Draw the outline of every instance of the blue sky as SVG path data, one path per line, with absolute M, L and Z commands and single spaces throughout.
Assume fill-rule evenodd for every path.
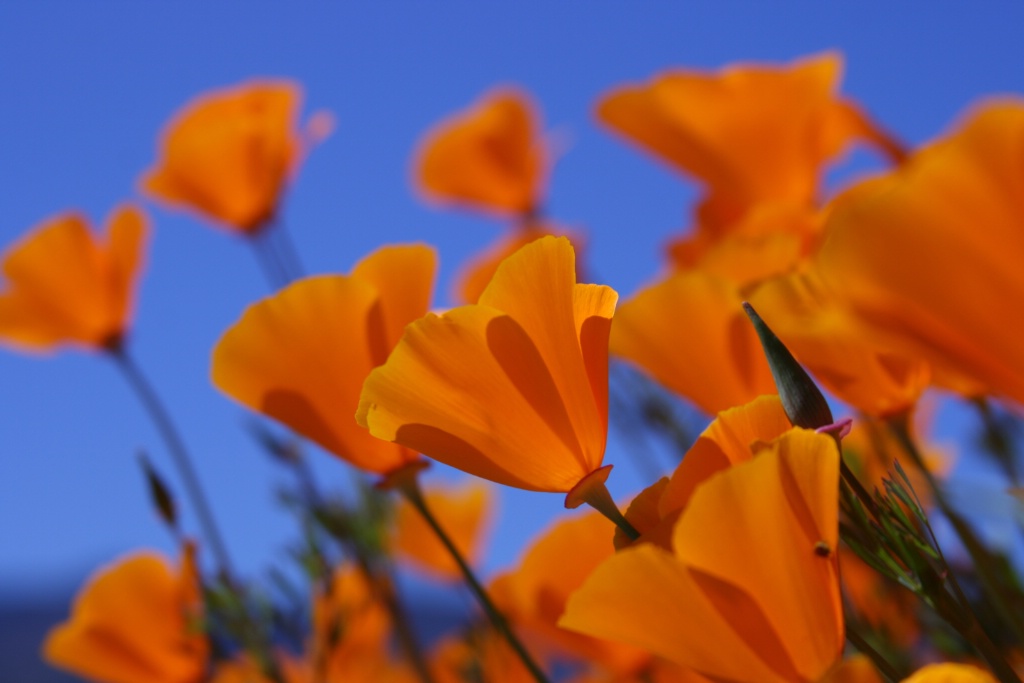
M 548 207 L 553 218 L 587 231 L 593 270 L 626 297 L 661 268 L 660 245 L 685 225 L 694 185 L 596 126 L 592 112 L 599 95 L 618 84 L 643 80 L 670 67 L 714 68 L 741 60 L 780 62 L 826 50 L 839 50 L 847 60 L 843 89 L 902 139 L 916 144 L 942 133 L 970 104 L 987 95 L 1024 92 L 1024 5 L 930 3 L 556 2 L 207 3 L 192 11 L 176 3 L 62 3 L 0 4 L 0 246 L 5 247 L 46 217 L 77 208 L 99 223 L 118 202 L 136 197 L 137 178 L 153 162 L 158 133 L 175 109 L 205 90 L 264 76 L 292 77 L 306 87 L 306 112 L 327 108 L 337 117 L 336 133 L 311 154 L 285 203 L 284 216 L 309 272 L 340 272 L 383 242 L 424 241 L 437 245 L 443 266 L 436 305 L 447 306 L 452 274 L 464 259 L 499 237 L 500 222 L 466 213 L 436 210 L 420 202 L 409 182 L 409 158 L 424 130 L 497 84 L 517 84 L 536 96 L 547 129 L 567 144 L 552 178 Z M 145 497 L 134 454 L 145 448 L 160 468 L 171 471 L 162 443 L 110 362 L 73 350 L 40 360 L 0 348 L 0 594 L 74 585 L 95 566 L 136 547 L 171 548 Z M 254 574 L 267 567 L 295 533 L 290 519 L 273 504 L 273 488 L 282 474 L 254 448 L 243 427 L 247 412 L 215 391 L 207 378 L 211 345 L 248 304 L 269 292 L 245 244 L 190 217 L 149 207 L 155 234 L 141 290 L 131 347 L 168 402 L 193 452 L 232 551 L 245 571 Z M 561 511 L 561 497 L 502 491 L 501 517 L 486 565 L 489 572 L 513 562 L 524 542 Z M 315 466 L 326 487 L 341 486 L 349 474 L 339 462 L 315 452 Z M 611 480 L 616 493 L 627 494 L 647 483 L 623 462 Z M 614 442 L 606 461 L 617 462 Z

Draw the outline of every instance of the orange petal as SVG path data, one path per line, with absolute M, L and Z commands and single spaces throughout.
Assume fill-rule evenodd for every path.
M 9 287 L 0 294 L 0 341 L 32 351 L 46 351 L 64 343 L 101 350 L 118 341 L 125 333 L 132 314 L 135 282 L 141 265 L 148 231 L 145 216 L 138 208 L 127 204 L 116 209 L 109 219 L 108 235 L 105 243 L 93 236 L 84 218 L 76 214 L 67 214 L 39 226 L 8 252 L 2 266 Z
M 698 225 L 694 233 L 669 244 L 668 251 L 675 268 L 679 270 L 699 269 L 707 273 L 727 280 L 742 288 L 771 277 L 791 272 L 815 250 L 821 233 L 822 221 L 820 214 L 807 209 L 777 204 L 761 204 L 753 207 L 739 220 L 724 229 Z
M 1020 267 L 1018 255 L 1024 252 L 1024 203 L 1024 176 L 1018 152 L 1024 139 L 1024 103 L 1019 98 L 993 102 L 973 113 L 957 132 L 913 155 L 900 169 L 889 176 L 866 183 L 838 199 L 826 226 L 827 239 L 821 251 L 819 271 L 826 286 L 897 353 L 930 361 L 937 383 L 959 389 L 971 385 L 1024 402 L 1024 349 L 1008 322 L 1024 296 L 1024 271 Z
M 364 378 L 386 358 L 391 344 L 405 323 L 425 312 L 435 265 L 434 252 L 423 246 L 383 247 L 358 265 L 351 276 L 318 276 L 296 282 L 275 295 L 250 307 L 236 324 L 224 334 L 214 350 L 212 362 L 213 384 L 240 402 L 279 421 L 333 453 L 370 472 L 385 473 L 416 457 L 413 452 L 374 438 L 353 421 Z
M 556 625 L 571 594 L 581 586 L 589 574 L 600 564 L 614 555 L 613 526 L 597 512 L 589 511 L 585 514 L 559 519 L 532 542 L 516 569 L 495 579 L 492 594 L 499 607 L 514 624 L 524 630 L 542 651 L 555 651 L 602 663 L 604 667 L 622 673 L 634 670 L 650 658 L 637 649 L 568 632 Z
M 776 439 L 792 427 L 777 395 L 760 396 L 750 403 L 721 412 L 697 439 L 677 467 L 667 485 L 658 504 L 660 516 L 666 517 L 672 512 L 681 510 L 686 506 L 697 487 L 715 473 L 749 460 L 753 457 L 755 445 L 760 442 L 767 443 Z
M 834 395 L 869 415 L 880 416 L 899 414 L 912 408 L 929 383 L 931 376 L 929 365 L 918 358 L 904 356 L 886 349 L 869 328 L 857 322 L 822 285 L 817 270 L 813 270 L 765 282 L 750 298 L 752 304 L 799 361 Z
M 273 219 L 286 183 L 294 171 L 302 152 L 296 119 L 302 95 L 298 84 L 288 81 L 255 81 L 206 93 L 178 112 L 163 132 L 159 160 L 141 180 L 142 192 L 173 207 L 193 211 L 232 231 L 250 233 L 260 229 Z
M 609 287 L 575 284 L 572 248 L 567 239 L 547 237 L 526 246 L 503 263 L 477 305 L 463 306 L 440 316 L 430 315 L 412 324 L 386 364 L 372 372 L 365 384 L 356 419 L 381 439 L 395 441 L 465 471 L 504 484 L 534 490 L 565 492 L 584 476 L 600 466 L 605 445 L 607 410 L 607 335 L 616 295 Z
M 834 94 L 840 77 L 841 57 L 831 52 L 782 66 L 737 65 L 712 74 L 680 70 L 663 74 L 645 85 L 622 87 L 604 98 L 598 106 L 598 118 L 614 130 L 671 165 L 703 181 L 710 191 L 700 210 L 701 223 L 715 226 L 726 225 L 740 218 L 750 207 L 767 200 L 805 207 L 815 202 L 822 165 L 836 156 L 850 142 L 861 137 L 877 144 L 880 138 L 876 128 L 866 128 Z
M 611 337 L 611 352 L 639 365 L 663 385 L 689 399 L 709 414 L 746 403 L 760 395 L 775 393 L 775 386 L 755 331 L 743 313 L 739 291 L 731 283 L 700 272 L 674 274 L 637 294 L 619 309 Z
M 574 630 L 639 645 L 712 678 L 736 681 L 817 681 L 840 657 L 844 636 L 834 553 L 837 539 L 838 489 L 838 453 L 830 437 L 794 429 L 757 457 L 714 476 L 698 489 L 675 529 L 675 555 L 647 543 L 623 550 L 602 564 L 570 600 L 561 624 Z
M 819 683 L 884 683 L 883 679 L 869 659 L 860 653 L 841 660 Z
M 195 683 L 203 674 L 206 664 L 206 647 L 204 639 L 193 631 L 197 625 L 186 620 L 189 594 L 195 594 L 195 587 L 186 585 L 164 558 L 154 553 L 141 553 L 124 559 L 98 572 L 77 596 L 69 621 L 50 630 L 43 647 L 43 656 L 51 664 L 91 679 L 112 683 Z
M 726 680 L 771 683 L 788 680 L 770 669 L 742 638 L 734 632 L 730 623 L 717 611 L 717 606 L 705 597 L 703 582 L 670 553 L 652 544 L 644 543 L 622 550 L 600 565 L 570 599 L 559 625 L 571 630 L 636 646 L 703 673 Z
M 501 262 L 524 246 L 535 240 L 547 235 L 564 236 L 568 238 L 578 254 L 581 250 L 584 241 L 581 236 L 554 225 L 530 223 L 505 235 L 483 253 L 473 257 L 461 267 L 456 279 L 454 298 L 465 303 L 477 303 L 480 296 L 493 277 Z M 577 263 L 577 277 L 580 271 Z
M 972 665 L 955 663 L 931 664 L 920 669 L 911 676 L 905 679 L 902 683 L 996 683 L 996 679 L 989 673 Z
M 427 135 L 418 153 L 415 167 L 416 181 L 422 191 L 431 199 L 499 213 L 530 214 L 538 204 L 547 169 L 547 153 L 539 136 L 536 109 L 526 94 L 517 90 L 506 88 L 488 94 L 466 111 L 460 112 L 441 123 Z
M 490 488 L 480 481 L 468 480 L 456 489 L 430 488 L 423 492 L 428 508 L 433 512 L 460 552 L 473 566 L 479 561 L 485 532 L 493 506 Z M 451 555 L 415 509 L 403 500 L 397 505 L 392 546 L 397 553 L 418 567 L 443 580 L 460 581 L 463 575 Z
M 725 600 L 738 587 L 761 608 L 777 637 L 785 639 L 787 654 L 804 680 L 816 680 L 840 657 L 844 636 L 838 577 L 838 452 L 833 437 L 795 428 L 778 439 L 771 447 L 747 463 L 728 470 L 696 490 L 675 532 L 676 557 L 695 571 L 703 571 L 723 583 L 720 599 Z M 740 611 L 731 617 L 738 625 L 745 618 Z M 749 558 L 758 558 L 755 566 Z

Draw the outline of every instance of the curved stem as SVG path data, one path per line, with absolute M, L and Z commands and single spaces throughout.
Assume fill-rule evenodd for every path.
M 233 574 L 230 558 L 184 443 L 167 410 L 150 383 L 122 345 L 111 349 L 111 356 L 153 421 L 166 445 L 199 521 L 200 525 L 224 576 L 230 578 Z
M 494 626 L 504 637 L 526 667 L 537 683 L 549 683 L 546 675 L 516 635 L 502 613 L 491 600 L 461 553 L 433 515 L 426 503 L 419 488 L 415 470 L 406 476 L 399 476 L 391 479 L 394 485 L 418 511 L 440 540 L 459 567 L 465 580 Z

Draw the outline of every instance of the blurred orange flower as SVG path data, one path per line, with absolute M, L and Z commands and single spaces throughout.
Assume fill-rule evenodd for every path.
M 664 386 L 692 401 L 707 413 L 713 414 L 730 407 L 745 403 L 760 395 L 775 393 L 775 385 L 755 330 L 746 318 L 741 306 L 742 298 L 737 286 L 724 279 L 698 271 L 672 274 L 664 280 L 637 293 L 620 308 L 612 328 L 610 344 L 612 353 L 638 365 Z
M 331 124 L 327 113 L 314 115 L 307 133 L 296 131 L 296 119 L 302 96 L 300 85 L 289 81 L 254 81 L 206 93 L 195 99 L 175 115 L 162 134 L 160 160 L 146 172 L 140 183 L 142 192 L 173 207 L 191 210 L 234 232 L 255 233 L 274 219 L 286 184 L 294 174 L 306 148 L 328 134 Z
M 596 511 L 589 511 L 585 514 L 562 518 L 551 526 L 532 542 L 516 568 L 495 578 L 489 589 L 496 603 L 509 620 L 541 651 L 551 656 L 569 655 L 599 664 L 608 671 L 621 675 L 636 671 L 650 661 L 650 656 L 637 648 L 568 631 L 557 626 L 569 596 L 581 586 L 588 575 L 604 561 L 613 556 L 612 532 L 606 519 Z
M 798 360 L 835 396 L 869 415 L 881 417 L 903 414 L 911 410 L 929 384 L 931 377 L 929 365 L 919 358 L 899 354 L 888 349 L 822 285 L 818 269 L 811 268 L 803 272 L 765 282 L 749 298 L 751 303 Z
M 200 683 L 206 671 L 208 647 L 201 630 L 202 610 L 198 575 L 192 549 L 187 546 L 180 570 L 175 571 L 161 555 L 149 552 L 135 554 L 99 571 L 77 595 L 69 620 L 50 631 L 43 646 L 43 656 L 51 664 L 100 683 Z
M 468 480 L 456 488 L 429 488 L 422 493 L 427 506 L 435 515 L 462 555 L 473 566 L 479 561 L 485 534 L 493 506 L 491 489 L 480 480 Z M 398 555 L 434 576 L 445 580 L 460 581 L 463 577 L 458 565 L 419 512 L 403 498 L 396 506 L 392 547 Z
M 711 229 L 729 226 L 754 205 L 770 202 L 798 207 L 811 206 L 816 202 L 822 165 L 838 156 L 850 142 L 863 139 L 880 147 L 893 158 L 902 154 L 899 146 L 864 115 L 855 104 L 836 95 L 843 59 L 836 53 L 825 53 L 784 66 L 736 65 L 715 74 L 681 70 L 664 73 L 645 85 L 620 87 L 598 103 L 597 118 L 618 133 L 682 171 L 702 180 L 709 191 L 698 210 L 698 223 Z
M 7 252 L 1 268 L 9 286 L 0 295 L 0 342 L 31 351 L 49 351 L 64 343 L 99 350 L 109 350 L 118 346 L 131 320 L 136 280 L 143 261 L 148 232 L 146 217 L 139 208 L 126 204 L 115 210 L 109 218 L 105 243 L 92 234 L 85 218 L 77 214 L 66 214 L 40 225 Z
M 758 683 L 818 681 L 840 658 L 845 640 L 837 571 L 839 455 L 833 437 L 795 428 L 762 449 L 757 456 L 708 479 L 697 488 L 674 528 L 671 552 L 648 542 L 625 548 L 603 563 L 570 599 L 560 626 L 642 647 L 716 680 Z
M 996 683 L 996 679 L 988 672 L 969 664 L 951 663 L 942 663 L 925 666 L 908 678 L 901 683 Z
M 456 204 L 491 212 L 526 216 L 538 208 L 546 178 L 548 159 L 544 142 L 539 137 L 539 117 L 534 104 L 526 93 L 512 88 L 502 88 L 487 94 L 470 108 L 445 120 L 429 133 L 421 144 L 415 163 L 415 182 L 426 196 L 441 202 Z
M 1024 348 L 1012 323 L 1024 295 L 1024 271 L 1019 262 L 1024 250 L 1024 167 L 1020 162 L 1020 150 L 1024 140 L 1024 100 L 1018 98 L 992 102 L 972 113 L 957 132 L 917 152 L 899 170 L 856 187 L 837 199 L 826 225 L 826 239 L 818 258 L 818 271 L 829 290 L 893 350 L 905 356 L 922 358 L 931 364 L 936 383 L 956 390 L 985 391 L 1024 402 Z
M 374 367 L 384 362 L 402 334 L 404 326 L 427 312 L 436 266 L 435 253 L 425 245 L 385 246 L 359 262 L 348 276 L 318 276 L 301 280 L 247 309 L 239 321 L 224 334 L 213 351 L 212 380 L 217 387 L 236 400 L 280 422 L 338 456 L 366 470 L 383 474 L 417 458 L 413 451 L 373 438 L 353 420 L 364 379 Z
M 610 287 L 576 283 L 574 251 L 566 238 L 546 237 L 527 245 L 503 262 L 477 304 L 458 307 L 440 316 L 432 314 L 412 324 L 385 364 L 373 371 L 365 382 L 356 420 L 379 438 L 399 443 L 466 472 L 506 485 L 537 491 L 568 492 L 576 483 L 602 465 L 607 429 L 607 341 L 617 295 Z
M 823 227 L 823 217 L 819 211 L 776 204 L 755 205 L 724 234 L 714 234 L 698 225 L 694 232 L 669 243 L 667 251 L 674 268 L 678 270 L 697 269 L 730 281 L 742 288 L 755 284 L 768 278 L 792 272 L 816 251 Z

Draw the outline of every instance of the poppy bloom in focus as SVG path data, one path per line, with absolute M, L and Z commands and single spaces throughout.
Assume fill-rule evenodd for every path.
M 187 546 L 180 571 L 173 569 L 163 557 L 154 553 L 135 554 L 100 571 L 77 596 L 69 620 L 51 630 L 43 646 L 43 656 L 50 664 L 90 679 L 106 683 L 198 683 L 206 670 L 208 647 L 201 630 L 201 603 L 199 582 L 193 550 Z
M 576 283 L 574 251 L 566 238 L 546 237 L 527 245 L 503 262 L 477 304 L 459 307 L 440 315 L 428 315 L 411 325 L 385 364 L 372 372 L 365 382 L 356 417 L 376 437 L 398 443 L 464 471 L 506 485 L 532 490 L 565 493 L 602 465 L 607 429 L 608 337 L 617 295 L 609 286 Z
M 383 474 L 417 458 L 413 451 L 373 438 L 353 420 L 363 382 L 370 370 L 384 362 L 408 323 L 427 313 L 437 261 L 433 250 L 424 245 L 385 246 L 364 259 L 346 276 L 320 276 L 303 279 L 248 308 L 239 321 L 223 335 L 213 351 L 211 374 L 214 384 L 232 398 L 278 421 L 332 453 L 368 471 Z
M 110 350 L 117 347 L 126 332 L 131 319 L 136 279 L 142 264 L 148 230 L 145 216 L 139 208 L 124 204 L 110 216 L 105 240 L 93 235 L 85 218 L 77 214 L 63 215 L 38 227 L 6 253 L 1 267 L 8 286 L 0 293 L 0 342 L 31 351 L 49 351 L 64 343 L 99 350 Z
M 536 108 L 525 93 L 505 87 L 488 94 L 470 108 L 449 118 L 427 134 L 415 161 L 415 182 L 425 195 L 441 202 L 462 205 L 477 209 L 520 217 L 530 214 L 538 207 L 546 178 L 548 160 L 544 143 L 539 137 Z
M 833 437 L 795 428 L 762 449 L 753 458 L 713 475 L 696 488 L 673 529 L 669 550 L 647 542 L 623 549 L 600 565 L 570 600 L 559 625 L 585 633 L 637 645 L 715 680 L 757 683 L 809 683 L 818 681 L 841 657 L 845 638 L 837 566 L 839 454 Z
M 163 132 L 159 160 L 141 179 L 141 189 L 145 194 L 172 207 L 191 210 L 235 232 L 255 233 L 273 220 L 286 185 L 297 169 L 306 147 L 328 135 L 331 125 L 328 113 L 319 113 L 313 117 L 305 134 L 296 130 L 296 120 L 301 101 L 301 89 L 296 83 L 285 81 L 256 81 L 210 92 L 195 99 L 175 116 Z

